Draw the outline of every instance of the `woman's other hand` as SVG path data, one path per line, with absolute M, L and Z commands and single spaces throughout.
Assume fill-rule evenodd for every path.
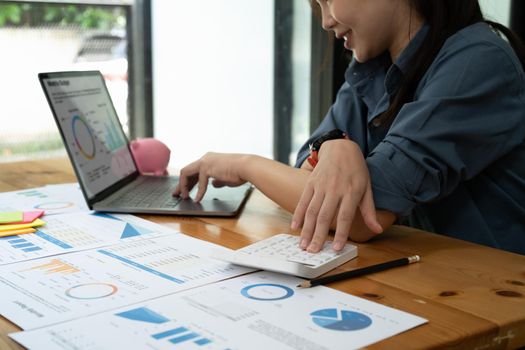
M 382 228 L 377 219 L 376 215 L 367 165 L 359 146 L 350 140 L 344 139 L 326 141 L 322 146 L 318 154 L 319 161 L 309 177 L 293 216 L 291 228 L 296 229 L 302 226 L 300 246 L 310 252 L 318 252 L 322 247 L 328 235 L 332 222 L 336 221 L 336 230 L 332 248 L 337 251 L 341 250 L 346 243 L 358 208 L 359 208 L 365 224 L 375 234 L 382 233 Z
M 195 203 L 201 201 L 205 194 L 208 184 L 210 178 L 214 178 L 212 184 L 216 187 L 229 186 L 233 187 L 243 185 L 246 181 L 239 175 L 242 169 L 242 165 L 245 155 L 239 154 L 233 154 L 215 153 L 209 152 L 198 160 L 188 165 L 181 170 L 180 175 L 179 182 L 173 193 L 174 196 L 180 196 L 185 199 L 189 198 L 189 193 L 196 184 L 198 184 L 198 191 L 194 199 Z

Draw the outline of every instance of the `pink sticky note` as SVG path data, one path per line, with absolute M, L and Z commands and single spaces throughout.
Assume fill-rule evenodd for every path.
M 34 221 L 36 219 L 40 217 L 44 214 L 44 212 L 43 210 L 40 210 L 36 211 L 28 211 L 23 213 L 23 222 L 20 223 L 30 223 Z

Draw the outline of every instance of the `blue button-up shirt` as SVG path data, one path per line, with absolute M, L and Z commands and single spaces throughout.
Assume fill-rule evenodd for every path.
M 363 63 L 353 60 L 345 73 L 346 81 L 338 93 L 336 101 L 319 127 L 299 152 L 296 166 L 300 166 L 308 155 L 308 144 L 327 131 L 336 128 L 346 131 L 351 139 L 359 145 L 366 158 L 371 179 L 376 208 L 390 211 L 398 215 L 398 222 L 429 231 L 519 253 L 525 254 L 525 80 L 523 69 L 512 48 L 483 22 L 463 29 L 448 39 L 417 86 L 413 100 L 402 107 L 394 121 L 383 125 L 377 117 L 386 110 L 401 81 L 409 60 L 425 39 L 428 28 L 423 27 L 404 50 L 393 65 L 387 53 Z

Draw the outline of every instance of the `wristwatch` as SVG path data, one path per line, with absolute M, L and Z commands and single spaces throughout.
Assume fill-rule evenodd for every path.
M 318 162 L 318 153 L 321 147 L 324 142 L 329 140 L 346 138 L 347 134 L 339 129 L 334 129 L 322 135 L 311 143 L 309 144 L 309 148 L 310 154 L 307 160 L 312 167 L 316 166 Z

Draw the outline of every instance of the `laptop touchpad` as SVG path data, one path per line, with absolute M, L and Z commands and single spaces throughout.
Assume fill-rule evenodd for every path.
M 195 203 L 193 199 L 196 195 L 198 190 L 196 185 L 189 193 L 191 199 L 181 200 L 177 206 L 177 209 L 184 212 L 189 211 L 193 212 L 198 211 L 227 213 L 236 211 L 241 203 L 249 186 L 245 185 L 233 188 L 230 187 L 216 188 L 210 185 L 203 199 L 199 203 Z

